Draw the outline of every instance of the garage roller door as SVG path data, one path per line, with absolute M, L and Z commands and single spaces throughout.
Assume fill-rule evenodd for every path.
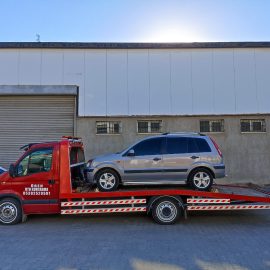
M 55 140 L 59 140 L 64 135 L 74 135 L 75 107 L 75 96 L 0 96 L 0 166 L 8 168 L 9 164 L 17 160 L 22 151 L 18 149 L 25 144 L 33 142 L 41 142 Z

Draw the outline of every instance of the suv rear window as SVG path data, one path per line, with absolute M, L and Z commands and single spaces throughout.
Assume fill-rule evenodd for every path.
M 167 140 L 166 154 L 177 154 L 192 153 L 207 152 L 211 152 L 211 149 L 205 139 L 197 138 L 177 137 L 168 137 Z
M 193 141 L 194 139 L 196 143 L 198 148 L 199 152 L 211 152 L 211 148 L 210 147 L 205 139 L 197 138 L 193 138 Z

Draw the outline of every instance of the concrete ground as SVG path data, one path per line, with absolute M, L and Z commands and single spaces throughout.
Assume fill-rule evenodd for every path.
M 99 216 L 30 216 L 26 223 L 13 226 L 0 226 L 0 270 L 29 269 L 75 270 L 80 269 L 95 270 L 100 269 L 151 270 L 180 270 L 184 269 L 209 270 L 223 270 L 232 269 L 236 270 L 252 269 L 256 270 L 263 269 L 270 269 L 270 210 L 257 210 L 253 211 L 202 213 L 192 213 L 187 220 L 171 226 L 163 226 L 153 223 L 149 217 L 139 214 Z

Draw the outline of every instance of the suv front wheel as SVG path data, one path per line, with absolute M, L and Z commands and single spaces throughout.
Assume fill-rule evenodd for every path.
M 97 173 L 96 178 L 96 182 L 99 190 L 102 191 L 108 192 L 109 191 L 115 191 L 118 187 L 120 180 L 118 175 L 114 170 L 110 169 L 104 169 Z
M 194 170 L 189 177 L 189 183 L 193 189 L 199 190 L 202 191 L 208 191 L 211 187 L 213 183 L 213 176 L 207 169 L 201 168 Z

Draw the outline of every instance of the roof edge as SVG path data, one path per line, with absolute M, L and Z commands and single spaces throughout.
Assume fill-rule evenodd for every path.
M 181 49 L 204 48 L 270 48 L 270 41 L 255 41 L 251 42 L 203 42 L 181 43 L 132 43 L 110 42 L 0 42 L 0 49 L 64 49 Z
M 72 85 L 0 85 L 0 96 L 7 95 L 70 95 L 77 96 L 78 94 L 78 86 Z

